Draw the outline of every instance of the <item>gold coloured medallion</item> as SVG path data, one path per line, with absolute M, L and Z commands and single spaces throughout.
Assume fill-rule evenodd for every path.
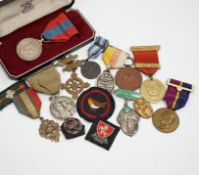
M 142 84 L 141 89 L 141 93 L 144 99 L 148 101 L 148 102 L 155 103 L 156 103 L 160 101 L 164 98 L 166 90 L 164 85 L 160 80 L 156 79 L 149 79 L 145 80 Z
M 175 113 L 176 112 L 167 108 L 162 108 L 160 109 L 159 109 L 153 114 L 152 119 L 154 125 L 156 129 L 157 129 L 161 132 L 168 133 L 172 132 L 178 128 L 179 124 L 179 118 L 177 114 Z
M 140 99 L 135 100 L 133 105 L 135 110 L 139 115 L 141 117 L 146 119 L 152 117 L 153 113 L 153 111 L 152 107 L 149 102 L 147 102 L 144 98 L 140 98 Z

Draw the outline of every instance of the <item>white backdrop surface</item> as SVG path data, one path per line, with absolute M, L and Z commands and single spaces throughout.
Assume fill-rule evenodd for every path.
M 136 136 L 131 138 L 120 132 L 109 152 L 87 141 L 82 137 L 68 141 L 62 135 L 60 143 L 53 143 L 40 137 L 38 133 L 39 121 L 34 121 L 18 113 L 14 105 L 10 105 L 0 112 L 0 175 L 78 175 L 82 174 L 89 175 L 96 175 L 109 174 L 122 175 L 120 174 L 130 175 L 134 174 L 139 175 L 177 175 L 175 174 L 185 175 L 189 174 L 194 175 L 199 175 L 199 118 L 198 114 L 199 96 L 198 92 L 199 82 L 199 48 L 199 0 L 193 0 L 126 0 L 121 1 L 111 0 L 78 0 L 74 6 L 82 12 L 96 30 L 97 34 L 105 37 L 109 39 L 111 44 L 124 50 L 130 53 L 130 46 L 135 45 L 144 45 L 161 44 L 161 49 L 159 55 L 161 64 L 161 68 L 155 75 L 155 77 L 165 82 L 167 78 L 174 78 L 192 83 L 196 86 L 195 92 L 191 94 L 186 107 L 176 112 L 180 117 L 180 125 L 177 131 L 170 134 L 164 134 L 159 132 L 153 127 L 151 119 L 147 120 L 141 119 L 139 125 L 139 130 Z M 49 111 L 49 96 L 39 94 L 43 102 L 41 115 L 53 120 L 53 118 Z M 2 67 L 0 67 L 0 91 L 11 85 L 15 81 L 9 79 L 5 73 Z M 121 109 L 124 101 L 115 97 L 116 102 L 116 109 L 110 121 L 117 124 L 116 119 L 118 113 Z M 86 57 L 87 49 L 88 46 L 76 52 L 82 59 Z M 163 102 L 153 106 L 155 110 L 166 105 Z M 62 80 L 64 81 L 69 77 L 69 73 L 62 73 Z M 82 120 L 88 130 L 91 124 Z M 101 57 L 97 61 L 104 67 Z M 67 95 L 63 90 L 60 94 Z M 88 81 L 94 85 L 95 81 Z

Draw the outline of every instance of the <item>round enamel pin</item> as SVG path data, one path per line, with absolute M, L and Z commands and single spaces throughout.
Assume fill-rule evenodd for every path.
M 105 119 L 109 118 L 113 114 L 115 107 L 115 102 L 112 96 L 107 90 L 97 87 L 93 87 L 83 92 L 79 97 L 77 101 L 77 110 L 80 116 L 88 121 L 92 122 L 96 120 L 97 119 Z

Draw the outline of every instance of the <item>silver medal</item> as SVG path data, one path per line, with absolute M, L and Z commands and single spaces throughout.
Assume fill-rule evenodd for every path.
M 133 136 L 137 133 L 138 127 L 139 118 L 138 114 L 134 111 L 135 110 L 129 107 L 130 106 L 125 105 L 119 114 L 118 118 L 117 119 L 117 120 L 120 125 L 123 132 L 127 135 L 132 137 Z
M 107 70 L 103 72 L 98 78 L 97 83 L 97 87 L 103 88 L 104 89 L 110 92 L 111 94 L 114 89 L 114 79 L 111 73 L 109 73 L 111 72 Z
M 39 40 L 32 38 L 26 38 L 22 40 L 17 44 L 17 46 L 16 51 L 18 56 L 23 60 L 26 61 L 32 61 L 38 59 L 42 52 L 42 42 Z
M 66 119 L 72 117 L 76 112 L 76 106 L 74 102 L 71 98 L 64 96 L 56 96 L 52 98 L 50 106 L 50 110 L 53 116 L 59 119 Z

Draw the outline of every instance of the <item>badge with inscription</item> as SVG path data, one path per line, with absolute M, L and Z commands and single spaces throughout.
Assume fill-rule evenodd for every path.
M 152 115 L 152 120 L 155 127 L 157 129 L 162 132 L 167 133 L 169 133 L 174 131 L 178 128 L 179 124 L 179 118 L 177 114 L 173 110 L 166 108 L 161 108 L 154 112 L 153 117 Z
M 120 129 L 119 127 L 107 121 L 103 120 L 96 120 L 92 125 L 85 139 L 107 150 L 109 150 L 113 143 Z
M 138 72 L 135 68 L 129 67 L 124 67 L 126 68 L 122 68 L 116 73 L 115 80 L 116 84 L 119 88 L 133 91 L 141 87 L 142 81 L 142 77 L 139 71 Z
M 121 129 L 123 132 L 125 134 L 132 137 L 133 136 L 137 133 L 138 127 L 139 117 L 137 113 L 131 108 L 126 104 L 125 105 L 119 114 L 119 117 L 118 115 L 117 120 L 121 127 Z
M 67 118 L 64 122 L 61 127 L 61 129 L 66 138 L 69 139 L 75 138 L 81 136 L 85 134 L 85 126 L 81 123 L 79 119 L 71 117 L 72 118 Z
M 106 90 L 111 93 L 113 92 L 114 88 L 114 79 L 112 75 L 109 70 L 105 70 L 98 78 L 97 83 L 97 87 L 102 88 Z
M 112 116 L 113 113 L 115 108 L 115 102 L 112 96 L 107 90 L 101 88 L 95 87 L 93 87 L 83 92 L 79 97 L 77 101 L 77 110 L 80 116 L 88 121 L 92 122 L 96 120 L 97 119 L 107 119 Z
M 66 119 L 72 117 L 76 112 L 76 106 L 73 100 L 70 98 L 66 96 L 55 96 L 51 98 L 50 110 L 52 114 L 55 118 L 62 119 Z
M 165 95 L 166 89 L 164 85 L 160 80 L 156 79 L 148 79 L 144 81 L 142 85 L 140 91 L 141 89 L 141 93 L 143 97 L 143 98 L 149 102 L 154 103 L 156 103 L 162 100 L 163 100 L 163 99 Z

